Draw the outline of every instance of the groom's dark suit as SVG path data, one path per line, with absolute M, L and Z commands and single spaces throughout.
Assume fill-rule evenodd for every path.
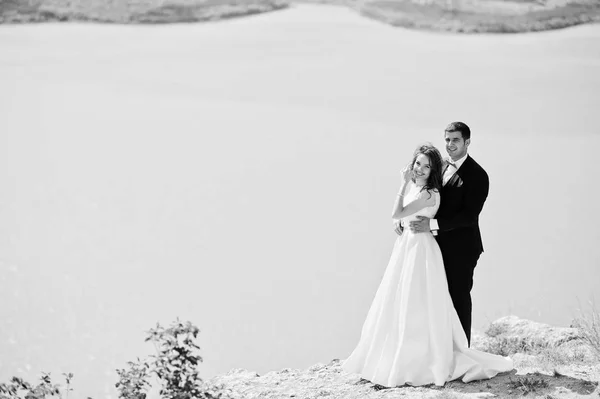
M 464 162 L 447 183 L 442 187 L 440 207 L 435 217 L 439 227 L 438 234 L 436 238 L 442 253 L 451 297 L 455 308 L 470 343 L 471 318 L 472 308 L 470 293 L 473 283 L 473 273 L 479 257 L 483 250 L 483 246 L 478 222 L 479 216 L 489 192 L 489 177 L 483 168 L 468 155 Z

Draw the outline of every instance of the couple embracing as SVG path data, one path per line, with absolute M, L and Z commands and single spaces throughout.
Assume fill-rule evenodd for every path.
M 390 260 L 364 323 L 358 345 L 342 366 L 345 371 L 359 374 L 370 381 L 387 387 L 434 384 L 442 386 L 445 382 L 461 378 L 464 382 L 490 378 L 501 372 L 511 371 L 514 363 L 508 358 L 470 349 L 471 314 L 472 308 L 470 292 L 473 284 L 473 272 L 483 248 L 478 222 L 478 218 L 488 194 L 489 182 L 487 172 L 466 153 L 472 139 L 469 127 L 461 122 L 453 122 L 446 127 L 444 134 L 449 159 L 445 160 L 434 146 L 427 144 L 418 147 L 411 162 L 402 172 L 403 181 L 395 202 L 392 218 L 399 236 L 395 243 Z

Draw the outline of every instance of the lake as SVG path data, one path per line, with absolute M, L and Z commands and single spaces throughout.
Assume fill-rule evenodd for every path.
M 302 368 L 348 356 L 358 340 L 363 321 L 387 263 L 395 238 L 390 217 L 402 170 L 419 142 L 431 141 L 443 151 L 443 129 L 450 121 L 463 120 L 473 129 L 470 153 L 489 173 L 491 187 L 480 221 L 485 249 L 476 269 L 474 291 L 474 327 L 481 329 L 500 316 L 512 315 L 566 327 L 591 298 L 600 298 L 599 214 L 594 205 L 599 194 L 596 156 L 600 138 L 600 25 L 590 25 L 549 32 L 511 35 L 452 35 L 393 28 L 334 6 L 304 5 L 273 13 L 215 23 L 150 26 L 119 26 L 76 23 L 0 26 L 0 280 L 0 382 L 15 374 L 31 379 L 48 370 L 58 381 L 62 372 L 73 371 L 77 397 L 116 398 L 116 368 L 154 351 L 144 340 L 146 331 L 157 323 L 169 324 L 178 317 L 199 325 L 204 378 L 239 367 L 263 373 L 284 368 Z

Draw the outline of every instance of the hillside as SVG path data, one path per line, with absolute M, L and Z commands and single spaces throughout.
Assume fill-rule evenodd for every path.
M 341 359 L 335 359 L 327 364 L 317 364 L 305 370 L 284 369 L 276 372 L 270 372 L 261 376 L 254 372 L 242 369 L 233 370 L 227 374 L 216 377 L 210 382 L 226 387 L 233 398 L 253 398 L 276 399 L 285 398 L 308 399 L 318 398 L 339 399 L 416 398 L 456 399 L 488 396 L 504 398 L 523 397 L 551 399 L 556 398 L 596 398 L 600 392 L 598 385 L 600 378 L 600 361 L 593 349 L 588 345 L 577 328 L 559 328 L 510 316 L 493 322 L 486 331 L 475 334 L 473 338 L 473 348 L 510 356 L 516 365 L 514 370 L 491 379 L 466 384 L 460 381 L 449 382 L 442 388 L 436 386 L 387 388 L 370 383 L 359 376 L 346 373 L 341 369 Z
M 594 23 L 600 21 L 600 2 L 593 0 L 396 0 L 373 0 L 367 1 L 345 0 L 129 0 L 110 0 L 106 1 L 92 0 L 1 0 L 0 5 L 0 23 L 17 23 L 81 21 L 128 24 L 145 24 L 214 21 L 274 11 L 305 2 L 331 4 L 350 7 L 365 16 L 393 26 L 427 30 L 466 33 L 511 33 L 548 30 L 588 23 Z

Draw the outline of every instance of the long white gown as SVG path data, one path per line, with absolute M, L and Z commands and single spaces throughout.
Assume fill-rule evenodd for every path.
M 448 288 L 441 252 L 431 232 L 414 234 L 407 229 L 396 240 L 390 260 L 364 323 L 358 345 L 342 366 L 345 371 L 359 374 L 368 381 L 389 387 L 399 386 L 407 384 L 415 386 L 433 383 L 441 387 L 445 382 L 461 378 L 465 382 L 490 378 L 501 372 L 513 370 L 513 363 L 511 359 L 468 348 L 467 339 L 452 303 Z M 436 193 L 436 206 L 425 208 L 402 220 L 404 225 L 419 214 L 432 218 L 436 214 L 440 201 L 439 194 Z M 404 200 L 404 205 L 423 195 L 429 195 L 411 182 Z

